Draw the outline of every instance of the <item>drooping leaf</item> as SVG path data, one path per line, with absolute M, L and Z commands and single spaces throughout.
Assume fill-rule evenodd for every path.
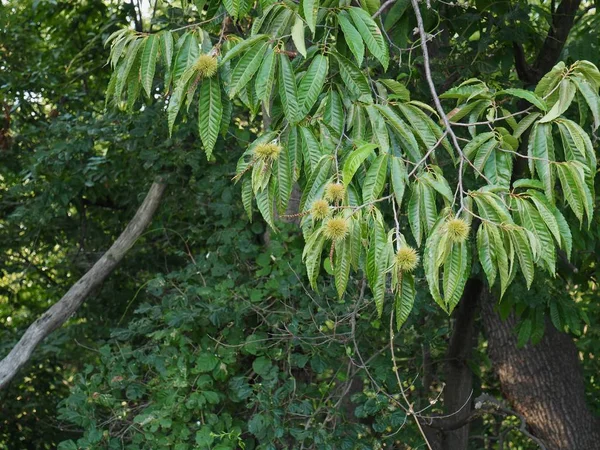
M 342 172 L 344 185 L 348 186 L 351 182 L 355 174 L 358 169 L 369 156 L 373 154 L 373 152 L 376 147 L 374 144 L 363 144 L 356 149 L 351 152 L 346 159 L 344 163 Z
M 298 119 L 301 120 L 308 114 L 314 105 L 322 91 L 328 71 L 328 58 L 322 55 L 318 54 L 314 56 L 308 69 L 299 84 L 297 94 L 298 98 L 299 114 Z
M 280 53 L 279 56 L 279 76 L 278 80 L 279 90 L 279 94 L 282 102 L 284 114 L 289 122 L 293 124 L 298 121 L 299 109 L 297 88 L 294 73 L 291 64 L 287 55 Z
M 306 49 L 304 27 L 304 22 L 301 17 L 297 14 L 294 24 L 291 29 L 291 36 L 295 46 L 297 50 L 302 56 L 306 58 Z
M 350 17 L 346 11 L 341 11 L 338 15 L 338 21 L 344 35 L 344 38 L 348 47 L 356 59 L 358 66 L 362 65 L 365 50 L 362 38 L 360 34 L 350 21 Z
M 382 65 L 385 71 L 387 71 L 389 60 L 388 48 L 382 33 L 378 26 L 366 11 L 360 8 L 354 7 L 350 7 L 349 10 L 350 16 L 356 28 L 362 37 L 367 47 L 374 57 L 378 59 Z
M 247 85 L 258 70 L 262 62 L 268 46 L 267 42 L 259 42 L 249 48 L 239 60 L 231 74 L 231 79 L 229 87 L 229 98 L 232 99 L 234 97 Z
M 208 159 L 210 160 L 221 126 L 223 107 L 221 99 L 221 90 L 218 76 L 216 76 L 203 80 L 200 88 L 198 120 L 199 133 Z
M 370 203 L 379 198 L 379 196 L 383 190 L 386 180 L 387 172 L 388 154 L 382 154 L 377 157 L 370 166 L 363 183 L 363 203 Z

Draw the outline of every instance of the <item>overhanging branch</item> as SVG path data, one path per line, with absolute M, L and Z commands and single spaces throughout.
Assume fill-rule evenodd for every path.
M 94 265 L 91 269 L 76 282 L 60 300 L 51 307 L 27 329 L 22 337 L 5 358 L 0 363 L 0 389 L 5 388 L 23 366 L 27 363 L 36 347 L 51 333 L 65 322 L 79 307 L 91 292 L 105 280 L 123 258 L 149 224 L 160 203 L 166 185 L 161 180 L 152 184 L 142 204 L 129 224 L 109 249 Z

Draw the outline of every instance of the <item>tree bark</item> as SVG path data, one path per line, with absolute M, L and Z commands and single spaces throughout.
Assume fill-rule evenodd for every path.
M 522 415 L 533 435 L 541 439 L 549 450 L 563 450 L 596 449 L 600 447 L 600 422 L 590 411 L 585 403 L 584 379 L 579 363 L 576 347 L 569 336 L 556 330 L 552 324 L 547 322 L 544 337 L 538 345 L 526 345 L 522 348 L 518 348 L 515 330 L 516 320 L 513 314 L 504 322 L 495 309 L 495 299 L 485 288 L 482 297 L 482 318 L 488 341 L 488 351 L 502 388 L 503 393 L 517 413 Z
M 447 353 L 446 382 L 444 389 L 444 403 L 446 414 L 451 415 L 452 421 L 459 422 L 464 420 L 471 415 L 472 401 L 471 397 L 473 381 L 473 374 L 467 363 L 471 356 L 477 337 L 475 322 L 478 310 L 479 297 L 482 290 L 482 283 L 476 279 L 470 279 L 467 284 L 461 300 L 455 311 L 455 322 Z M 468 449 L 469 423 L 455 430 L 442 432 L 441 450 L 459 450 Z
M 109 249 L 94 265 L 85 275 L 78 280 L 60 300 L 51 307 L 27 329 L 22 337 L 5 358 L 0 363 L 0 389 L 5 388 L 23 366 L 27 363 L 36 347 L 53 331 L 62 325 L 79 307 L 91 292 L 102 283 L 120 262 L 149 224 L 159 204 L 165 189 L 165 184 L 161 182 L 154 182 L 148 192 L 142 204 L 129 224 Z

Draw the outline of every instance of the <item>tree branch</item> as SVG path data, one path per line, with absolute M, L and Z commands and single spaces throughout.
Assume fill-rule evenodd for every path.
M 109 249 L 94 265 L 87 273 L 80 278 L 58 302 L 51 307 L 27 329 L 22 337 L 9 353 L 0 363 L 0 389 L 5 388 L 23 366 L 27 363 L 36 347 L 51 333 L 62 325 L 79 307 L 91 292 L 102 283 L 120 262 L 151 221 L 154 214 L 158 207 L 166 186 L 161 180 L 152 184 L 142 204 L 129 224 Z

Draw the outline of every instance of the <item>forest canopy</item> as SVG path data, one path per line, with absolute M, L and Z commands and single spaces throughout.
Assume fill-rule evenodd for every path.
M 600 124 L 599 35 L 595 4 L 574 0 L 543 2 L 443 2 L 410 0 L 193 1 L 7 0 L 0 5 L 0 241 L 1 401 L 0 448 L 220 449 L 529 448 L 563 449 L 595 448 L 598 438 L 596 345 L 600 342 L 596 296 L 596 211 L 597 131 Z

